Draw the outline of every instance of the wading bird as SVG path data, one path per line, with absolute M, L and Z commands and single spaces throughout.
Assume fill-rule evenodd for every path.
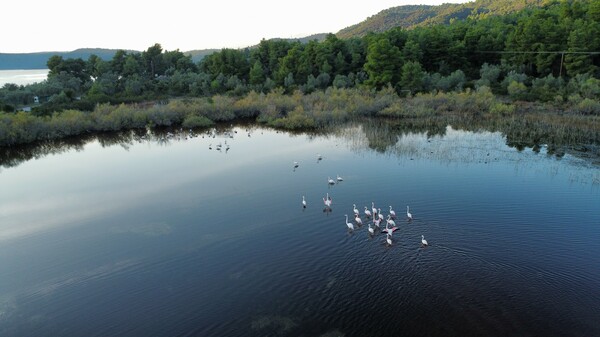
M 346 224 L 349 230 L 353 231 L 354 229 L 354 225 L 352 223 L 348 222 L 348 215 L 346 214 L 345 216 L 346 220 Z
M 330 197 L 329 196 L 328 192 L 325 198 L 323 198 L 324 203 L 326 207 L 330 208 L 332 203 L 332 198 Z
M 367 218 L 371 216 L 371 213 L 365 205 L 364 209 L 365 209 L 364 213 Z

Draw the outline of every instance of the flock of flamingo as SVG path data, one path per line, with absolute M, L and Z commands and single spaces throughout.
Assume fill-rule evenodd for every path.
M 395 223 L 396 213 L 390 205 L 389 208 L 389 212 L 386 218 L 380 208 L 376 208 L 374 201 L 371 204 L 371 210 L 369 210 L 367 206 L 364 206 L 363 214 L 366 220 L 372 219 L 372 223 L 368 223 L 368 232 L 371 237 L 375 235 L 375 228 L 386 234 L 386 242 L 389 247 L 393 244 L 392 240 L 393 234 L 398 228 Z M 345 223 L 348 229 L 348 231 L 353 232 L 356 227 L 361 227 L 363 223 L 359 209 L 357 209 L 356 204 L 353 204 L 354 221 L 349 222 L 348 214 L 345 214 Z M 323 199 L 325 207 L 325 211 L 331 211 L 331 207 L 333 201 L 328 192 Z M 330 177 L 329 176 L 327 181 L 329 185 L 333 185 L 344 180 L 338 174 L 335 180 Z M 406 214 L 407 222 L 412 222 L 413 216 L 408 205 L 406 207 Z M 422 247 L 426 247 L 429 245 L 426 239 L 421 234 L 421 243 Z M 305 196 L 302 196 L 302 207 L 306 209 L 307 205 Z M 385 228 L 381 229 L 381 222 L 385 219 L 386 221 Z M 294 170 L 299 166 L 298 162 L 294 162 Z M 318 161 L 322 160 L 322 156 L 318 154 L 317 159 Z

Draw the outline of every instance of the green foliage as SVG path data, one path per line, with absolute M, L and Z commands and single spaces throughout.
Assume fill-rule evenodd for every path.
M 379 89 L 390 84 L 395 85 L 398 81 L 401 67 L 400 58 L 400 52 L 397 46 L 393 46 L 387 38 L 383 37 L 379 37 L 374 39 L 369 43 L 366 62 L 364 68 L 368 75 L 368 80 L 364 83 L 370 86 Z
M 585 98 L 579 102 L 575 107 L 575 111 L 576 111 L 583 114 L 590 115 L 600 115 L 600 102 L 587 98 Z
M 263 84 L 265 80 L 265 76 L 262 64 L 257 60 L 252 67 L 249 74 L 249 84 L 257 86 L 257 85 L 261 85 Z
M 285 117 L 278 118 L 270 122 L 269 125 L 280 128 L 291 129 L 311 129 L 315 127 L 315 123 L 314 119 L 306 115 L 302 106 L 298 106 Z
M 508 95 L 514 100 L 522 100 L 526 98 L 527 96 L 528 90 L 526 86 L 522 83 L 515 80 L 512 80 L 508 86 L 507 89 Z
M 558 94 L 564 83 L 563 83 L 562 79 L 549 75 L 547 76 L 542 78 L 537 78 L 532 81 L 532 86 L 530 92 L 531 98 L 535 100 L 539 100 L 545 102 L 553 101 Z
M 201 128 L 208 127 L 214 125 L 213 121 L 204 116 L 198 116 L 190 115 L 185 118 L 182 124 L 183 128 Z
M 484 63 L 480 70 L 480 79 L 475 82 L 475 89 L 483 86 L 492 87 L 497 85 L 497 81 L 500 75 L 501 71 L 500 67 L 496 65 L 491 65 Z
M 38 96 L 42 104 L 32 106 L 31 119 L 20 114 L 4 115 L 5 145 L 86 132 L 164 125 L 202 125 L 208 121 L 227 121 L 240 117 L 249 117 L 281 127 L 304 127 L 317 128 L 358 116 L 381 115 L 403 117 L 454 114 L 508 116 L 514 113 L 510 105 L 498 102 L 491 92 L 507 96 L 503 99 L 539 101 L 582 114 L 597 114 L 596 102 L 600 100 L 600 40 L 599 5 L 589 1 L 545 1 L 541 0 L 507 1 L 479 0 L 459 5 L 447 4 L 435 7 L 419 6 L 404 9 L 404 19 L 422 23 L 410 30 L 396 28 L 347 39 L 329 33 L 322 41 L 262 40 L 254 49 L 223 49 L 206 56 L 198 65 L 178 50 L 166 51 L 157 43 L 141 53 L 119 50 L 107 61 L 93 54 L 86 60 L 55 55 L 48 59 L 49 77 L 44 82 L 26 86 L 6 85 L 0 88 L 0 107 L 7 112 L 33 105 L 33 97 Z M 395 90 L 409 90 L 414 97 L 406 101 L 399 99 Z M 135 105 L 141 101 L 168 102 L 164 104 Z M 430 9 L 443 14 L 426 19 Z M 431 25 L 442 17 L 443 25 Z M 34 135 L 22 135 L 23 129 Z
M 423 83 L 424 73 L 421 66 L 419 62 L 410 61 L 405 63 L 402 67 L 402 73 L 400 83 L 402 90 L 409 90 L 412 95 L 423 90 Z

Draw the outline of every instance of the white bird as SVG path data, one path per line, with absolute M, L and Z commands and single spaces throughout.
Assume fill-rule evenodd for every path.
M 390 210 L 390 213 L 391 217 L 395 218 L 396 216 L 396 214 L 394 210 L 393 210 L 391 205 L 389 206 Z
M 328 178 L 328 184 L 332 184 L 331 185 L 335 184 L 335 181 L 329 177 Z
M 386 241 L 389 246 L 393 245 L 392 244 L 391 236 L 392 235 L 388 234 L 386 236 Z
M 339 173 L 337 176 L 337 181 L 343 181 L 343 178 L 339 176 Z
M 412 215 L 409 211 L 409 207 L 407 204 L 407 214 L 406 212 L 408 219 L 408 220 L 412 220 L 413 219 Z
M 381 210 L 379 207 L 377 214 L 378 214 L 378 218 L 381 220 L 385 219 L 384 218 L 381 212 Z
M 396 225 L 394 221 L 392 220 L 390 215 L 388 215 L 386 226 L 387 225 L 395 226 Z
M 362 226 L 362 222 L 361 218 L 357 215 L 355 216 L 355 220 L 358 226 Z
M 326 207 L 331 207 L 332 201 L 331 196 L 330 198 L 328 192 L 325 199 L 324 197 L 323 200 Z
M 380 226 L 380 224 L 381 220 L 379 219 L 374 219 L 373 222 L 375 225 L 375 226 L 379 228 Z
M 388 224 L 386 224 L 386 228 L 381 231 L 384 232 L 391 236 L 394 234 L 392 233 L 398 229 L 399 228 L 395 227 L 388 227 Z
M 374 202 L 372 202 L 372 212 L 373 216 L 377 214 L 377 208 L 374 207 Z
M 305 200 L 305 198 L 306 197 L 302 196 L 302 202 L 303 208 L 306 208 L 307 204 Z
M 427 240 L 424 239 L 424 235 L 422 235 L 422 239 L 421 241 L 423 246 L 427 246 L 428 244 Z
M 353 204 L 353 211 L 356 217 L 357 216 L 359 215 L 359 210 L 357 209 L 355 204 Z
M 364 207 L 365 211 L 364 212 L 366 217 L 370 217 L 371 216 L 371 212 L 368 210 L 366 206 Z
M 354 230 L 354 226 L 353 224 L 348 222 L 348 215 L 345 215 L 346 220 L 346 224 L 349 229 L 350 230 Z
M 374 235 L 374 229 L 372 228 L 370 222 L 368 225 L 368 230 L 371 235 Z

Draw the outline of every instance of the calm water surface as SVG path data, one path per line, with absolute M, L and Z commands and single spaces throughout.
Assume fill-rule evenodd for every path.
M 448 128 L 444 135 L 428 137 L 425 133 L 397 135 L 373 126 L 351 126 L 329 135 L 289 134 L 266 129 L 241 126 L 216 132 L 170 137 L 138 137 L 114 146 L 98 141 L 0 168 L 0 336 L 486 336 L 600 336 L 600 172 L 598 165 L 569 154 L 557 158 L 545 151 L 510 149 L 501 133 L 474 133 Z M 385 244 L 385 234 L 369 235 L 363 210 L 373 202 L 387 216 L 390 204 L 398 214 L 392 247 Z M 352 215 L 356 203 L 366 224 L 349 233 L 344 215 Z M 323 199 L 328 192 L 334 201 L 330 211 L 324 211 Z M 372 145 L 382 138 L 394 140 L 387 148 Z M 343 176 L 343 181 L 329 187 L 327 177 Z M 415 218 L 409 223 L 406 218 L 407 204 Z M 429 247 L 421 247 L 421 234 L 429 241 Z M 301 207 L 302 195 L 309 207 Z
M 23 70 L 0 70 L 0 87 L 8 83 L 11 83 L 19 85 L 26 85 L 46 80 L 49 70 L 47 69 L 27 69 Z

